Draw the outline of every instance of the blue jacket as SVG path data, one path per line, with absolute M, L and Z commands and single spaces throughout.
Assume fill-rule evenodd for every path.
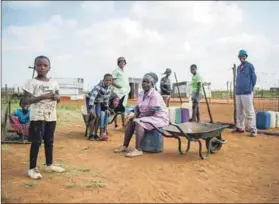
M 254 67 L 251 63 L 247 62 L 244 65 L 244 67 L 242 71 L 240 68 L 241 65 L 239 65 L 237 69 L 236 86 L 236 95 L 247 95 L 252 93 L 257 80 Z

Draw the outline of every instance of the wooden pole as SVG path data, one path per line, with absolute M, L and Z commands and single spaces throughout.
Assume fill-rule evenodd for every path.
M 207 97 L 204 86 L 204 84 L 202 84 L 203 91 L 206 102 L 209 115 L 210 119 L 210 123 L 213 123 L 213 120 L 209 105 Z
M 175 71 L 174 73 L 175 77 L 178 91 L 179 96 L 181 104 L 183 103 L 182 100 L 179 88 L 178 83 L 177 77 Z
M 236 126 L 236 65 L 234 64 L 232 69 L 233 71 L 233 94 L 234 108 L 234 123 Z
M 6 102 L 8 105 L 8 88 L 6 83 L 5 86 L 5 90 L 6 98 Z
M 229 81 L 227 81 L 227 103 L 229 103 Z

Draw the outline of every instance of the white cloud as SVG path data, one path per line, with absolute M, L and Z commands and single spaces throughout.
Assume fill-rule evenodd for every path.
M 3 2 L 6 4 L 11 8 L 16 9 L 30 9 L 41 8 L 47 5 L 49 3 L 46 1 L 11 1 L 7 2 Z
M 42 52 L 46 50 L 47 44 L 62 37 L 67 31 L 67 29 L 75 27 L 76 23 L 74 20 L 64 20 L 58 15 L 54 15 L 46 22 L 40 25 L 28 26 L 9 26 L 5 32 L 5 36 L 3 38 L 3 50 L 6 51 L 12 50 L 17 51 L 29 51 Z
M 120 56 L 126 57 L 128 63 L 126 70 L 131 77 L 141 77 L 146 72 L 152 71 L 161 76 L 167 66 L 171 68 L 176 72 L 179 80 L 189 80 L 191 76 L 189 70 L 190 64 L 196 63 L 204 79 L 212 81 L 213 88 L 226 87 L 226 80 L 232 80 L 231 69 L 232 63 L 238 63 L 237 54 L 239 49 L 248 49 L 250 59 L 258 70 L 264 70 L 267 66 L 278 63 L 272 58 L 276 52 L 271 52 L 272 43 L 262 34 L 250 33 L 248 28 L 243 26 L 244 11 L 236 4 L 229 2 L 186 2 L 181 1 L 177 2 L 132 2 L 130 7 L 122 13 L 117 13 L 116 2 L 86 2 L 81 3 L 79 15 L 90 20 L 91 24 L 81 26 L 75 20 L 65 19 L 60 16 L 53 16 L 46 22 L 39 25 L 20 27 L 11 26 L 8 30 L 4 31 L 3 52 L 16 52 L 16 57 L 20 58 L 20 51 L 26 51 L 24 56 L 33 59 L 35 53 L 46 53 L 51 59 L 53 68 L 51 74 L 57 77 L 84 77 L 86 86 L 98 82 L 106 72 L 111 72 L 116 66 L 116 59 Z M 28 52 L 33 53 L 28 56 Z M 3 65 L 6 70 L 7 65 Z M 126 2 L 117 2 L 123 4 Z

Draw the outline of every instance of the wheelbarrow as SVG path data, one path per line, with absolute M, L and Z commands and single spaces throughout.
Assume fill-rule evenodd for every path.
M 166 127 L 161 130 L 154 126 L 152 123 L 140 120 L 141 122 L 146 123 L 150 125 L 159 132 L 165 137 L 170 138 L 174 138 L 178 140 L 178 150 L 180 154 L 184 154 L 181 148 L 181 137 L 185 137 L 187 142 L 187 147 L 184 153 L 186 153 L 190 150 L 191 142 L 198 142 L 199 146 L 199 155 L 202 160 L 204 160 L 212 153 L 216 153 L 221 150 L 223 144 L 228 142 L 222 139 L 221 135 L 224 129 L 228 127 L 228 125 L 224 125 L 215 123 L 204 123 L 188 122 L 180 124 L 174 124 L 170 123 L 170 125 Z M 202 140 L 205 140 L 207 150 L 205 154 L 202 151 L 203 147 L 202 146 Z

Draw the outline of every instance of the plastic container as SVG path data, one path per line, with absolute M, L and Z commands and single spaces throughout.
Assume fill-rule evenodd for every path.
M 279 112 L 276 112 L 276 128 L 279 128 Z
M 181 108 L 176 108 L 175 111 L 175 123 L 177 124 L 181 124 L 181 121 L 182 116 L 181 112 L 182 114 Z
M 269 110 L 270 116 L 270 128 L 276 128 L 276 112 L 270 111 Z
M 169 112 L 169 119 L 171 123 L 175 123 L 175 117 L 176 113 L 175 110 L 176 112 L 176 107 L 170 107 L 168 108 Z
M 141 147 L 142 151 L 147 152 L 155 153 L 162 152 L 164 148 L 164 136 L 159 133 L 159 132 L 154 129 L 155 130 L 147 131 L 146 131 L 144 136 L 141 142 Z
M 270 128 L 270 126 L 271 116 L 269 112 L 265 111 L 260 111 L 262 112 L 257 112 L 256 117 L 256 123 L 257 129 L 266 129 Z
M 181 123 L 189 122 L 189 117 L 190 117 L 189 113 L 189 109 L 185 108 L 181 108 Z
M 189 103 L 182 103 L 181 108 L 185 108 L 189 110 L 189 118 L 192 117 L 192 103 L 191 102 Z

